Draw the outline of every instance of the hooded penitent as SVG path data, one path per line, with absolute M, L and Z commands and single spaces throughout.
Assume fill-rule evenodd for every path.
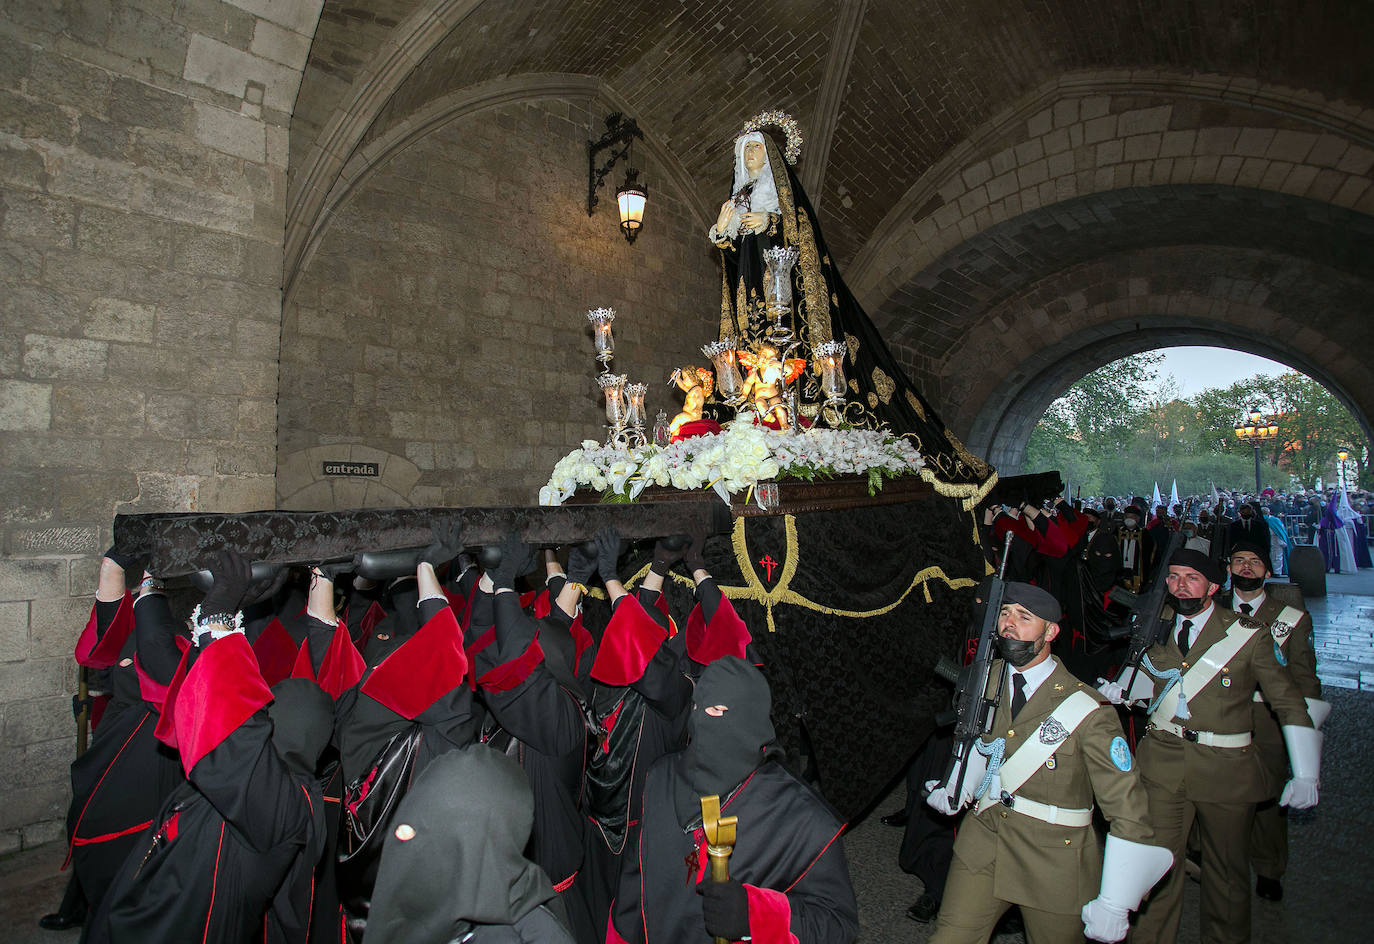
M 476 925 L 511 925 L 556 895 L 546 875 L 523 855 L 533 824 L 533 798 L 527 779 L 514 760 L 479 744 L 443 754 L 428 765 L 401 803 L 383 851 L 366 934 L 367 944 L 448 944 Z
M 273 702 L 268 708 L 268 715 L 273 725 L 272 743 L 277 753 L 292 773 L 313 777 L 321 754 L 330 740 L 334 722 L 333 700 L 318 684 L 309 679 L 295 678 L 282 681 L 272 688 Z
M 686 827 L 701 818 L 700 800 L 702 796 L 717 795 L 723 800 L 758 767 L 764 756 L 764 750 L 777 738 L 770 718 L 771 695 L 766 679 L 753 665 L 735 656 L 725 656 L 710 664 L 703 672 L 695 688 L 693 708 L 688 720 L 689 743 L 675 766 L 674 803 L 680 825 Z

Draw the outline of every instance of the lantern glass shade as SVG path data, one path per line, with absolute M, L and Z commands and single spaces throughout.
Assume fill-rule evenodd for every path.
M 627 240 L 633 243 L 643 225 L 643 218 L 646 201 L 646 190 L 642 185 L 628 181 L 618 189 L 617 194 L 621 228 Z
M 779 318 L 790 313 L 792 301 L 792 271 L 799 258 L 799 252 L 794 247 L 776 247 L 765 250 L 762 254 L 765 262 L 764 296 L 769 315 Z
M 828 404 L 835 404 L 843 400 L 845 389 L 845 379 L 843 371 L 843 359 L 846 349 L 844 342 L 831 341 L 818 344 L 813 350 L 813 362 L 820 366 L 821 374 L 821 386 Z
M 1244 438 L 1245 431 L 1243 427 L 1237 426 L 1234 431 L 1238 439 Z
M 730 400 L 736 397 L 743 383 L 736 364 L 737 356 L 733 341 L 728 338 L 702 346 L 702 353 L 712 360 L 716 376 L 715 384 L 716 390 L 722 399 Z
M 598 378 L 598 383 L 603 391 L 605 398 L 605 412 L 608 423 L 613 426 L 619 426 L 625 423 L 626 417 L 625 387 L 626 379 L 625 375 L 603 375 Z
M 1270 438 L 1276 438 L 1278 433 L 1278 425 L 1270 425 L 1268 428 L 1268 434 Z
M 1338 452 L 1338 457 L 1342 462 L 1348 458 L 1349 453 L 1343 450 Z
M 614 342 L 612 327 L 616 314 L 614 309 L 606 308 L 599 308 L 587 311 L 587 317 L 593 328 L 595 350 L 599 356 L 608 360 L 610 355 L 614 353 Z
M 1249 415 L 1250 423 L 1252 425 L 1258 425 L 1261 418 L 1261 413 L 1256 410 L 1252 410 Z
M 643 383 L 630 383 L 625 386 L 625 401 L 627 409 L 626 423 L 631 426 L 640 427 L 646 425 L 646 416 L 644 400 L 647 389 L 647 385 Z

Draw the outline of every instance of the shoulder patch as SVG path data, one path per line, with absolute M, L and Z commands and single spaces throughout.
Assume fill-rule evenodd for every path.
M 1294 627 L 1283 621 L 1276 620 L 1270 624 L 1270 633 L 1276 641 L 1282 641 L 1288 637 Z
M 1116 736 L 1110 744 L 1109 753 L 1112 763 L 1123 772 L 1129 772 L 1133 765 L 1133 759 L 1127 742 L 1123 736 Z

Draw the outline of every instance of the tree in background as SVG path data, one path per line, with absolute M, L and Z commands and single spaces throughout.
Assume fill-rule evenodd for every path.
M 1261 446 L 1261 480 L 1276 488 L 1287 488 L 1293 480 L 1311 488 L 1318 476 L 1331 480 L 1338 449 L 1349 449 L 1363 486 L 1374 484 L 1369 444 L 1355 418 L 1324 386 L 1292 370 L 1277 376 L 1256 375 L 1223 388 L 1208 388 L 1189 398 L 1182 398 L 1173 376 L 1159 377 L 1156 367 L 1162 356 L 1152 352 L 1124 358 L 1086 375 L 1050 406 L 1028 441 L 1025 472 L 1058 470 L 1089 494 L 1133 494 L 1177 478 L 1181 494 L 1210 495 L 1212 485 L 1247 490 L 1254 488 L 1253 447 L 1236 439 L 1233 426 L 1251 409 L 1279 417 L 1279 437 Z

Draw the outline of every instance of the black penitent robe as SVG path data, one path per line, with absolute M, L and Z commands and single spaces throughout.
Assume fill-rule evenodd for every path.
M 472 741 L 476 730 L 471 689 L 464 680 L 468 667 L 456 618 L 448 605 L 427 600 L 420 610 L 423 625 L 411 634 L 387 634 L 387 640 L 370 639 L 364 653 L 369 663 L 360 684 L 340 694 L 336 704 L 337 736 L 345 784 L 364 774 L 393 736 L 418 723 L 424 731 L 416 759 L 416 776 L 433 757 Z
M 515 592 L 494 595 L 495 641 L 478 654 L 474 668 L 480 697 L 501 730 L 515 742 L 507 746 L 500 734 L 487 743 L 516 757 L 528 779 L 534 796 L 533 825 L 527 855 L 545 871 L 562 898 L 575 939 L 595 944 L 597 924 L 578 885 L 586 848 L 586 821 L 580 806 L 589 740 L 586 717 L 575 679 L 560 667 L 555 671 L 546 660 L 541 641 L 556 632 L 568 636 L 571 623 L 556 607 L 540 621 L 526 615 Z
M 819 796 L 776 763 L 765 762 L 722 805 L 722 815 L 738 817 L 736 844 L 729 863 L 731 878 L 744 884 L 748 895 L 750 932 L 754 944 L 849 944 L 858 933 L 857 906 L 840 838 L 844 823 Z M 674 754 L 659 760 L 647 774 L 636 847 L 620 858 L 622 866 L 606 944 L 712 944 L 702 917 L 702 900 L 695 887 L 708 873 L 705 836 L 700 828 L 683 830 L 674 808 L 673 788 L 682 755 Z
M 242 634 L 233 634 L 190 653 L 169 694 L 170 722 L 189 780 L 166 798 L 149 829 L 142 834 L 89 928 L 89 942 L 177 941 L 234 942 L 304 942 L 308 936 L 313 871 L 325 843 L 324 801 L 314 777 L 291 772 L 272 745 L 272 725 L 265 710 L 272 697 L 261 677 L 252 651 Z
M 116 604 L 97 604 L 77 644 L 76 659 L 83 666 L 110 669 L 112 698 L 90 747 L 71 766 L 73 797 L 68 813 L 69 862 L 92 911 L 98 906 L 129 853 L 152 822 L 165 797 L 185 780 L 177 755 L 154 737 L 161 701 L 176 665 L 154 660 L 146 671 L 138 658 L 137 636 L 171 632 L 157 616 L 157 607 L 150 598 L 136 607 L 128 593 Z

